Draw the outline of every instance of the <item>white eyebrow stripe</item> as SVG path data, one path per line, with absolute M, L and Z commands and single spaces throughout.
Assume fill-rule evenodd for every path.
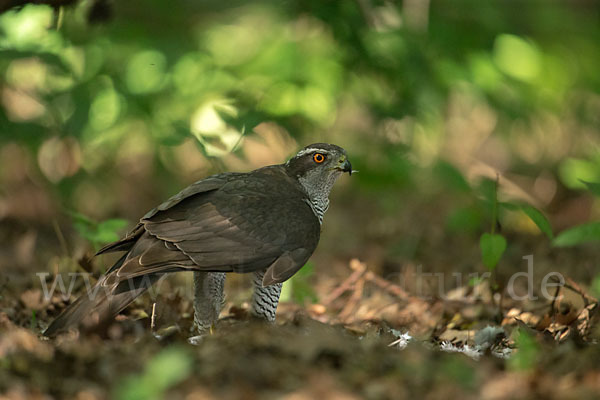
M 317 148 L 308 148 L 303 150 L 302 150 L 298 153 L 297 153 L 296 157 L 299 157 L 304 155 L 308 153 L 315 152 L 319 152 L 324 154 L 328 154 L 330 153 L 326 150 Z

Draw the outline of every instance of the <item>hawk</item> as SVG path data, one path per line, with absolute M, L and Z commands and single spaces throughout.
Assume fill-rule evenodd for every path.
M 253 273 L 254 292 L 251 303 L 251 314 L 269 321 L 274 321 L 282 284 L 299 270 L 314 252 L 319 241 L 323 217 L 329 206 L 329 194 L 336 180 L 345 172 L 352 173 L 351 164 L 344 149 L 332 144 L 316 143 L 305 147 L 284 164 L 268 166 L 246 173 L 223 173 L 211 176 L 194 183 L 144 215 L 134 229 L 123 238 L 102 248 L 97 254 L 124 252 L 120 259 L 102 276 L 92 290 L 79 298 L 59 315 L 43 333 L 47 336 L 53 336 L 79 324 L 88 318 L 103 322 L 117 314 L 165 274 L 182 271 L 194 271 L 194 321 L 200 333 L 206 332 L 218 318 L 224 302 L 224 281 L 227 272 Z

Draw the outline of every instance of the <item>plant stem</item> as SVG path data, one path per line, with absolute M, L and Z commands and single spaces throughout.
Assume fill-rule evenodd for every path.
M 493 201 L 492 216 L 491 235 L 495 234 L 496 227 L 498 219 L 498 198 L 499 174 L 497 171 L 496 178 L 494 184 Z M 492 295 L 492 303 L 494 303 L 494 295 L 498 292 L 497 275 L 497 271 L 498 265 L 496 265 L 491 272 L 489 283 L 489 288 Z M 498 311 L 501 316 L 501 301 L 498 305 Z
M 497 194 L 499 182 L 499 173 L 496 173 L 496 179 L 494 183 L 493 204 L 492 213 L 492 217 L 491 234 L 494 236 L 497 223 L 497 218 L 498 198 Z

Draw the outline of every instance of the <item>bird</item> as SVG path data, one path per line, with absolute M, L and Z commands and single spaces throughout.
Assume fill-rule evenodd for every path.
M 101 277 L 93 288 L 76 300 L 52 321 L 43 334 L 48 337 L 85 325 L 92 326 L 109 321 L 165 274 L 192 270 L 194 286 L 194 325 L 201 336 L 211 331 L 224 304 L 224 285 L 227 273 L 253 273 L 253 291 L 250 309 L 252 316 L 274 323 L 282 284 L 304 266 L 317 247 L 324 215 L 329 207 L 329 195 L 337 179 L 345 173 L 352 174 L 352 166 L 346 151 L 337 145 L 325 143 L 313 143 L 303 148 L 285 163 L 263 167 L 246 173 L 228 172 L 213 175 L 195 182 L 144 215 L 133 229 L 123 238 L 100 249 L 95 255 L 116 252 L 124 252 L 115 264 Z

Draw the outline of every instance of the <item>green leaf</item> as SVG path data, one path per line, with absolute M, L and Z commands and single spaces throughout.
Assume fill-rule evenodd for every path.
M 127 226 L 128 222 L 127 220 L 123 219 L 109 219 L 98 224 L 98 231 L 104 231 L 115 232 L 119 231 Z
M 96 221 L 94 221 L 88 217 L 76 211 L 68 210 L 67 209 L 66 213 L 73 218 L 74 221 L 83 224 L 90 225 L 94 225 Z
M 474 287 L 480 284 L 484 279 L 484 277 L 478 276 L 474 276 L 470 278 L 468 282 L 468 286 L 473 287 Z
M 101 244 L 110 243 L 118 240 L 120 236 L 116 233 L 111 231 L 100 231 L 98 230 L 89 236 L 89 240 L 95 245 L 97 244 Z
M 534 337 L 533 337 L 522 329 L 518 328 L 518 334 L 515 339 L 517 350 L 508 361 L 509 368 L 513 370 L 520 371 L 529 370 L 535 367 L 540 350 L 537 342 Z
M 86 223 L 86 222 L 80 220 L 76 220 L 73 222 L 73 226 L 78 233 L 84 238 L 89 241 L 93 241 L 94 237 L 94 225 Z
M 564 247 L 577 245 L 586 242 L 595 241 L 600 240 L 600 222 L 591 222 L 571 228 L 560 233 L 553 241 L 553 245 L 559 247 Z
M 468 192 L 472 189 L 469 184 L 460 171 L 456 167 L 449 163 L 445 161 L 440 161 L 434 166 L 434 171 L 442 181 L 450 187 L 459 191 Z
M 592 295 L 599 299 L 600 299 L 600 275 L 599 273 L 593 280 L 590 289 L 591 289 Z
M 521 210 L 534 222 L 539 229 L 551 239 L 554 237 L 550 223 L 543 213 L 534 207 L 530 205 L 523 205 L 507 202 L 499 202 L 498 204 L 502 207 L 508 210 L 513 211 L 517 211 Z
M 240 111 L 239 115 L 234 115 L 226 109 L 219 107 L 215 107 L 215 110 L 220 117 L 229 125 L 233 126 L 240 132 L 252 132 L 254 128 L 267 119 L 267 116 L 261 113 L 254 110 Z
M 486 178 L 485 178 L 480 181 L 477 188 L 477 192 L 483 199 L 492 204 L 497 201 L 496 194 L 496 181 Z
M 600 196 L 600 183 L 594 182 L 590 182 L 580 179 L 579 180 L 579 181 L 585 184 L 590 192 L 591 192 L 596 196 Z
M 558 174 L 563 184 L 570 189 L 579 190 L 586 188 L 584 181 L 592 182 L 597 181 L 600 177 L 600 172 L 598 169 L 598 164 L 593 160 L 570 158 L 566 158 L 559 163 L 558 170 Z
M 498 234 L 493 234 L 485 233 L 481 236 L 480 243 L 480 247 L 482 256 L 482 260 L 484 264 L 488 269 L 493 270 L 496 266 L 505 250 L 507 245 L 506 241 L 504 237 Z
M 98 223 L 93 233 L 91 241 L 95 243 L 103 244 L 113 242 L 119 239 L 119 235 L 118 232 L 125 227 L 128 223 L 128 221 L 123 219 L 111 219 Z
M 189 124 L 185 123 L 182 121 L 174 121 L 166 128 L 158 128 L 159 124 L 157 122 L 157 127 L 155 135 L 155 139 L 162 144 L 166 146 L 175 146 L 179 145 L 189 138 L 194 137 L 192 132 L 190 129 Z
M 147 366 L 145 376 L 159 390 L 163 390 L 185 379 L 191 373 L 192 361 L 191 357 L 184 348 L 173 347 L 163 350 L 150 361 Z
M 498 205 L 510 211 L 518 211 L 521 207 L 518 205 L 513 203 L 507 202 L 498 202 Z
M 553 239 L 554 235 L 553 236 L 552 228 L 548 220 L 539 210 L 532 206 L 528 205 L 521 208 L 524 213 L 533 221 L 542 232 L 548 236 L 548 238 Z
M 165 398 L 164 392 L 171 387 L 184 380 L 191 374 L 192 370 L 193 360 L 189 353 L 180 347 L 171 347 L 163 350 L 152 358 L 148 363 L 142 375 L 132 375 L 128 376 L 119 383 L 116 388 L 116 398 L 121 400 L 156 399 Z
M 128 221 L 124 219 L 110 219 L 99 223 L 82 214 L 72 211 L 68 211 L 68 213 L 73 219 L 73 226 L 78 233 L 84 238 L 93 244 L 97 249 L 100 245 L 116 241 L 119 239 L 119 231 L 128 225 Z
M 309 262 L 299 270 L 290 280 L 291 292 L 292 298 L 297 304 L 304 305 L 307 300 L 312 303 L 317 303 L 318 298 L 309 279 L 314 275 L 314 265 L 310 262 Z

